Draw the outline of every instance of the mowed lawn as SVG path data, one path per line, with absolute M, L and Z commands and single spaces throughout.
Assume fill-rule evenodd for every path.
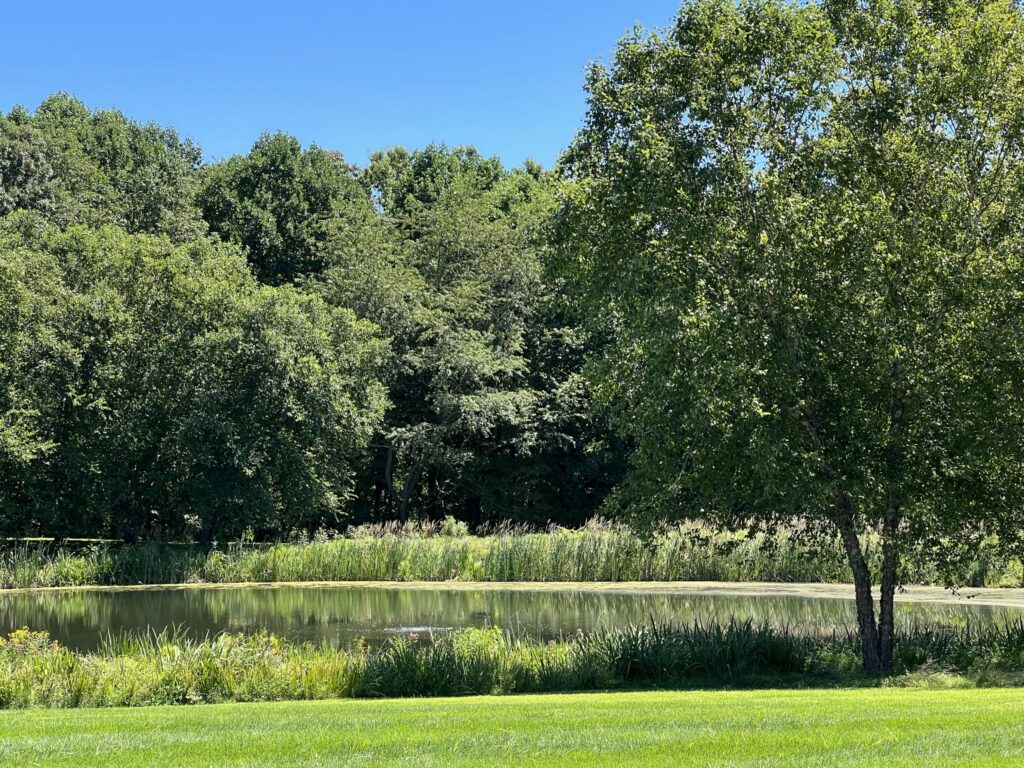
M 618 693 L 404 700 L 304 702 L 109 709 L 9 711 L 0 713 L 0 766 L 161 766 L 585 766 L 1024 766 L 1024 692 L 1015 689 L 943 690 L 853 689 L 847 690 Z

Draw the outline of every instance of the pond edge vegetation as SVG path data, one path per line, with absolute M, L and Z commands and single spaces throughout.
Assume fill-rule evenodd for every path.
M 88 107 L 63 93 L 0 117 L 0 534 L 200 540 L 202 550 L 122 549 L 112 555 L 13 557 L 12 583 L 351 578 L 406 578 L 559 580 L 680 579 L 704 566 L 696 556 L 678 566 L 653 559 L 672 546 L 640 549 L 498 536 L 498 545 L 338 544 L 220 550 L 209 545 L 246 536 L 265 542 L 353 522 L 454 516 L 473 527 L 508 520 L 576 525 L 596 513 L 654 526 L 694 519 L 722 530 L 793 528 L 823 553 L 789 565 L 738 563 L 742 579 L 789 579 L 802 567 L 854 582 L 864 670 L 882 674 L 894 666 L 894 594 L 905 582 L 993 583 L 962 568 L 980 546 L 1020 558 L 1024 515 L 1024 349 L 1019 324 L 1024 268 L 1024 20 L 1018 0 L 870 3 L 686 0 L 666 30 L 632 30 L 607 61 L 587 67 L 583 122 L 550 173 L 531 160 L 511 169 L 469 147 L 382 150 L 359 170 L 336 153 L 282 134 L 264 134 L 247 155 L 204 164 L 200 148 L 171 129 Z M 716 553 L 712 566 L 726 577 L 736 563 Z
M 544 533 L 509 527 L 488 535 L 471 536 L 462 528 L 440 524 L 358 526 L 341 535 L 326 532 L 296 541 L 265 544 L 240 542 L 218 547 L 152 542 L 137 544 L 12 542 L 0 553 L 0 588 L 304 582 L 394 581 L 567 582 L 662 582 L 685 581 L 850 583 L 850 568 L 838 539 L 825 546 L 786 532 L 774 536 L 716 532 L 699 525 L 679 525 L 651 538 L 642 537 L 625 526 L 597 520 L 580 529 L 552 528 Z M 995 542 L 988 542 L 963 559 L 958 586 L 1003 587 L 1024 585 L 1024 574 L 1020 561 L 1001 554 Z M 903 557 L 902 583 L 951 585 L 946 577 L 912 552 Z M 882 558 L 876 541 L 867 537 L 863 547 L 870 562 Z
M 767 625 L 735 621 L 674 626 L 653 624 L 595 631 L 541 644 L 497 629 L 461 629 L 445 635 L 396 636 L 377 649 L 359 643 L 346 651 L 315 644 L 290 644 L 271 634 L 238 635 L 225 633 L 199 640 L 171 631 L 110 638 L 96 653 L 75 653 L 53 641 L 44 633 L 21 629 L 0 640 L 0 708 L 114 706 L 350 698 L 452 696 L 646 688 L 836 686 L 869 684 L 860 671 L 859 639 L 854 631 L 811 637 Z M 896 635 L 894 674 L 870 684 L 928 687 L 1019 685 L 1024 671 L 1024 623 L 1016 622 L 1000 627 L 947 629 L 907 628 Z

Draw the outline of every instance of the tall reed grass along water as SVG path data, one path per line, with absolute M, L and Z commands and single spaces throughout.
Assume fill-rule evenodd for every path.
M 714 533 L 695 525 L 677 527 L 647 541 L 623 526 L 597 522 L 577 530 L 555 529 L 541 533 L 512 529 L 481 536 L 470 536 L 457 525 L 393 526 L 362 526 L 342 536 L 321 535 L 309 540 L 263 545 L 237 543 L 208 550 L 192 545 L 149 543 L 130 545 L 100 544 L 72 545 L 13 543 L 0 552 L 0 586 L 5 588 L 92 585 L 312 581 L 444 581 L 667 581 L 690 580 L 786 582 L 849 582 L 845 553 L 837 541 L 826 547 L 810 547 L 795 536 L 785 533 L 772 537 Z M 981 547 L 960 582 L 969 586 L 1020 586 L 1024 577 L 1020 562 L 995 556 L 993 547 Z M 939 576 L 910 557 L 903 562 L 906 583 L 939 583 Z M 871 540 L 865 543 L 869 558 L 880 556 Z
M 0 708 L 108 706 L 395 696 L 447 696 L 697 685 L 720 686 L 860 681 L 858 640 L 851 632 L 815 638 L 748 622 L 677 627 L 652 625 L 602 631 L 544 644 L 517 638 L 496 628 L 460 630 L 444 636 L 399 636 L 375 651 L 361 645 L 345 652 L 311 644 L 291 645 L 272 635 L 220 635 L 197 641 L 171 632 L 110 639 L 97 653 L 76 654 L 51 641 L 46 634 L 20 630 L 0 641 Z M 927 668 L 930 681 L 946 685 L 1019 682 L 1024 666 L 1024 625 L 1017 623 L 1002 628 L 910 631 L 899 635 L 896 649 L 897 673 L 888 684 L 920 684 L 924 678 L 913 673 Z

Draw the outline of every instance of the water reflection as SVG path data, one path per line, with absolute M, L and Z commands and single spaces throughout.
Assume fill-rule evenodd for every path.
M 253 587 L 221 589 L 162 589 L 135 591 L 24 592 L 0 595 L 0 633 L 23 626 L 48 630 L 58 641 L 78 650 L 92 650 L 106 634 L 179 626 L 198 636 L 225 630 L 239 632 L 265 629 L 292 639 L 324 641 L 342 647 L 362 636 L 374 643 L 395 632 L 420 633 L 458 627 L 495 625 L 545 640 L 585 630 L 651 621 L 682 623 L 736 618 L 767 622 L 805 632 L 824 632 L 855 626 L 854 606 L 850 600 L 792 596 L 551 591 L 411 589 L 335 586 Z M 968 604 L 902 603 L 897 606 L 899 622 L 947 626 L 1003 622 L 1024 617 L 1021 608 Z

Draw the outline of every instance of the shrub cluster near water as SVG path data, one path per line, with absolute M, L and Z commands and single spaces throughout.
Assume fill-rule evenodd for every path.
M 624 526 L 593 524 L 578 530 L 556 529 L 541 533 L 512 529 L 485 536 L 469 536 L 459 527 L 361 527 L 344 536 L 323 536 L 297 542 L 262 545 L 237 544 L 206 550 L 196 546 L 152 543 L 133 545 L 68 545 L 16 543 L 0 555 L 0 587 L 29 587 L 187 583 L 221 583 L 383 580 L 396 581 L 672 581 L 848 582 L 850 578 L 845 555 L 838 541 L 829 546 L 809 546 L 790 533 L 772 537 L 713 533 L 698 526 L 677 527 L 647 542 Z M 963 568 L 960 583 L 969 586 L 1019 586 L 1022 582 L 1021 562 L 997 555 L 995 547 L 978 549 Z M 910 555 L 903 560 L 905 583 L 942 583 L 938 574 Z M 865 544 L 869 558 L 877 559 L 880 555 L 870 538 Z
M 266 634 L 248 636 L 225 634 L 197 641 L 170 633 L 130 636 L 110 641 L 95 654 L 77 654 L 51 641 L 46 634 L 21 629 L 0 640 L 0 707 L 130 706 L 238 701 L 320 699 L 351 697 L 444 696 L 694 685 L 775 684 L 807 679 L 843 681 L 859 670 L 858 641 L 854 634 L 808 637 L 762 625 L 734 622 L 683 627 L 644 626 L 607 630 L 544 644 L 513 637 L 496 628 L 459 630 L 447 635 L 422 638 L 399 636 L 375 650 L 360 644 L 346 652 L 311 644 L 292 645 Z M 918 682 L 910 673 L 924 669 L 943 684 L 999 683 L 1015 680 L 1024 669 L 1024 623 L 997 628 L 932 631 L 913 629 L 897 637 L 897 675 L 889 683 Z

